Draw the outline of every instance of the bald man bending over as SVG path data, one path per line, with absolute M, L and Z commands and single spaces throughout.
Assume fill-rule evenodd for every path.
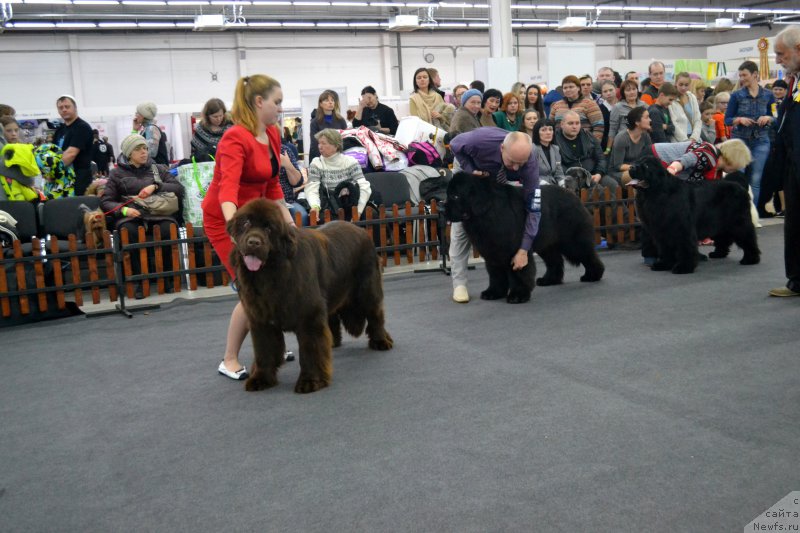
M 523 132 L 508 132 L 500 128 L 482 127 L 459 135 L 450 144 L 460 170 L 484 177 L 494 176 L 498 183 L 517 185 L 523 187 L 525 199 L 529 199 L 539 188 L 539 175 L 536 155 L 533 151 L 531 137 Z M 461 223 L 453 223 L 451 229 L 451 238 L 449 254 L 451 261 L 451 275 L 454 287 L 453 300 L 458 303 L 466 303 L 470 300 L 467 288 L 467 264 L 471 246 Z M 523 238 L 511 264 L 514 270 L 520 270 L 528 264 L 527 255 L 538 232 L 540 213 L 528 211 Z

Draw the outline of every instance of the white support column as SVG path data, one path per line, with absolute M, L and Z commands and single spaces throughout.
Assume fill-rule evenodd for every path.
M 243 42 L 243 32 L 238 32 L 235 37 L 236 39 L 236 52 L 237 56 L 238 76 L 240 78 L 248 75 L 246 52 L 245 46 Z
M 68 37 L 68 45 L 70 64 L 70 72 L 72 80 L 72 95 L 75 97 L 79 107 L 87 104 L 84 100 L 84 95 L 82 85 L 82 80 L 78 47 L 77 35 L 71 33 Z
M 489 3 L 489 18 L 490 26 L 489 30 L 490 40 L 490 58 L 513 57 L 513 49 L 511 19 L 511 0 L 491 0 Z

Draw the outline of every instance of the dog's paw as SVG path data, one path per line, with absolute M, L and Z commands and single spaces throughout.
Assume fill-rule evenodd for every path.
M 391 336 L 386 332 L 384 339 L 370 339 L 368 343 L 368 347 L 373 350 L 382 351 L 389 350 L 393 348 L 393 340 Z
M 500 299 L 506 297 L 506 293 L 501 293 L 498 291 L 490 289 L 487 289 L 480 293 L 480 298 L 484 300 L 495 300 Z
M 264 390 L 275 386 L 278 382 L 277 378 L 263 373 L 253 373 L 245 382 L 245 390 L 249 392 Z
M 506 300 L 508 304 L 517 304 L 524 303 L 529 301 L 531 296 L 529 292 L 521 292 L 517 293 L 513 293 L 509 294 Z
M 295 393 L 302 394 L 306 394 L 315 392 L 326 387 L 330 384 L 322 379 L 313 379 L 301 376 L 296 383 L 294 390 Z
M 563 280 L 544 277 L 536 278 L 536 284 L 539 286 L 549 286 L 561 284 L 563 283 Z
M 671 270 L 674 264 L 670 263 L 661 261 L 656 261 L 656 262 L 652 264 L 651 269 L 653 271 L 664 271 Z
M 602 278 L 603 273 L 602 272 L 598 273 L 588 273 L 588 272 L 581 276 L 580 281 L 583 282 L 596 282 L 601 280 Z
M 746 255 L 738 262 L 742 265 L 754 265 L 759 263 L 760 261 L 760 256 L 758 255 Z
M 693 273 L 695 269 L 695 265 L 690 265 L 676 264 L 672 270 L 672 274 L 689 274 Z
M 714 249 L 716 250 L 710 252 L 708 255 L 709 258 L 714 259 L 720 259 L 724 258 L 728 256 L 729 252 L 728 250 L 718 250 Z

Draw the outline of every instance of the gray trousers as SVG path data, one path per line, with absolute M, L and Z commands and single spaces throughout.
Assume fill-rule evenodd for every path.
M 452 283 L 454 288 L 461 285 L 466 286 L 467 280 L 468 259 L 471 252 L 471 245 L 466 233 L 463 228 L 463 224 L 459 222 L 452 222 L 451 227 L 449 253 Z

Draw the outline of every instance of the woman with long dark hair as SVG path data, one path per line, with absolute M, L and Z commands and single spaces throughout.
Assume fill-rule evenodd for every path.
M 341 114 L 339 96 L 334 90 L 325 90 L 320 94 L 315 116 L 311 120 L 310 137 L 309 162 L 320 155 L 316 137 L 316 133 L 325 129 L 335 129 L 342 130 L 347 129 L 347 123 L 345 119 Z

